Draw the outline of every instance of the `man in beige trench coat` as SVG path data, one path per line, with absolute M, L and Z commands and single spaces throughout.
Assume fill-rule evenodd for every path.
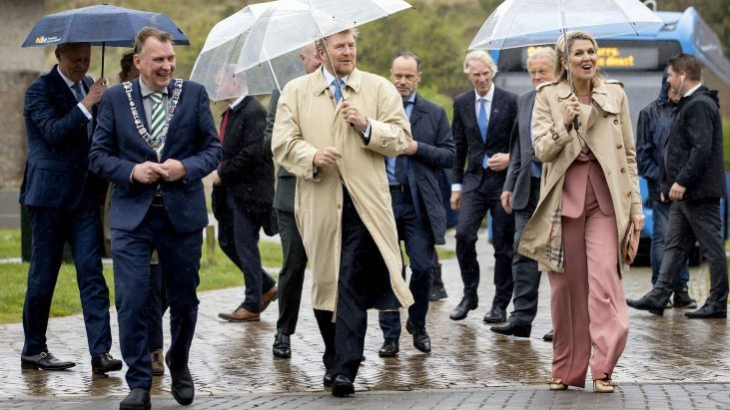
M 394 308 L 411 306 L 413 298 L 401 274 L 402 265 L 385 166 L 385 156 L 398 156 L 413 143 L 400 95 L 388 80 L 356 69 L 356 30 L 346 30 L 317 42 L 317 51 L 324 68 L 287 83 L 280 97 L 272 142 L 272 151 L 277 162 L 298 177 L 295 204 L 295 217 L 313 272 L 312 304 L 325 344 L 324 362 L 326 369 L 324 384 L 331 387 L 334 396 L 346 396 L 354 393 L 353 382 L 358 370 L 363 351 L 368 308 Z M 332 325 L 333 311 L 337 318 Z

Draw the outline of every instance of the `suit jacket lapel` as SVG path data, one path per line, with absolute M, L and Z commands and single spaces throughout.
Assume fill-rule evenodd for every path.
M 145 127 L 148 131 L 150 130 L 146 116 L 143 100 L 141 93 L 141 87 L 139 81 L 139 76 L 132 81 L 133 86 L 132 97 L 138 113 Z
M 426 111 L 423 106 L 422 98 L 417 94 L 413 105 L 413 109 L 411 113 L 410 120 L 412 130 L 415 125 Z
M 467 106 L 465 108 L 465 121 L 469 121 L 465 124 L 467 129 L 471 129 L 471 131 L 467 130 L 468 133 L 472 135 L 476 135 L 481 142 L 481 137 L 477 122 L 476 115 L 476 111 L 475 107 L 476 101 L 475 92 L 472 90 L 467 96 L 466 102 Z
M 493 99 L 491 103 L 491 107 L 487 127 L 487 143 L 489 140 L 489 136 L 493 128 L 493 124 L 495 124 L 498 119 L 503 103 L 502 93 L 500 89 L 495 88 Z
M 57 65 L 52 69 L 50 77 L 52 80 L 52 85 L 57 91 L 57 93 L 63 97 L 66 107 L 63 107 L 70 109 L 74 106 L 78 104 L 76 97 L 72 90 L 68 87 L 58 70 L 58 66 Z

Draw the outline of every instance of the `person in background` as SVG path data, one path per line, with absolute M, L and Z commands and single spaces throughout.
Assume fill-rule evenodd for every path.
M 76 272 L 93 373 L 103 374 L 122 369 L 122 362 L 109 354 L 112 342 L 109 309 L 109 292 L 103 273 L 102 258 L 102 230 L 100 210 L 100 198 L 106 188 L 104 182 L 88 172 L 89 153 L 94 123 L 97 119 L 97 106 L 107 86 L 105 77 L 94 82 L 87 74 L 90 63 L 91 46 L 87 43 L 70 43 L 57 46 L 55 54 L 59 64 L 31 84 L 26 91 L 24 113 L 28 143 L 26 166 L 20 196 L 20 203 L 27 207 L 31 218 L 31 258 L 23 311 L 24 344 L 21 355 L 21 367 L 29 369 L 58 370 L 74 367 L 74 362 L 61 360 L 50 352 L 46 343 L 46 334 L 52 299 L 61 266 L 65 242 L 70 244 Z
M 546 47 L 537 50 L 527 58 L 526 65 L 534 89 L 517 97 L 517 117 L 512 130 L 510 146 L 510 161 L 504 186 L 500 199 L 505 212 L 509 214 L 514 212 L 515 224 L 514 249 L 518 248 L 522 231 L 534 212 L 540 197 L 540 189 L 542 173 L 542 164 L 535 157 L 533 149 L 532 115 L 537 88 L 542 84 L 554 81 L 555 51 Z M 526 338 L 530 337 L 533 322 L 538 309 L 538 293 L 541 275 L 537 262 L 515 251 L 512 263 L 512 270 L 514 285 L 513 304 L 514 308 L 505 325 L 491 327 L 491 331 L 500 334 Z M 542 337 L 547 341 L 552 340 L 552 331 Z
M 666 71 L 662 78 L 662 84 L 659 97 L 640 112 L 637 125 L 636 147 L 639 175 L 645 178 L 648 186 L 649 196 L 647 206 L 652 209 L 652 231 L 650 256 L 652 271 L 651 284 L 656 284 L 665 251 L 665 241 L 669 211 L 671 207 L 671 201 L 667 198 L 661 199 L 661 181 L 666 178 L 664 162 L 664 157 L 673 115 L 680 98 L 676 91 L 671 88 L 666 80 Z M 685 263 L 674 287 L 674 298 L 672 306 L 678 308 L 697 308 L 697 302 L 690 297 L 688 290 L 689 274 L 688 263 Z
M 498 323 L 506 321 L 506 309 L 513 293 L 513 284 L 511 262 L 513 257 L 514 217 L 505 212 L 500 201 L 509 163 L 509 139 L 516 115 L 516 95 L 496 87 L 492 81 L 497 72 L 497 66 L 486 52 L 478 50 L 469 53 L 464 60 L 464 72 L 474 88 L 455 98 L 452 131 L 456 147 L 456 159 L 453 167 L 454 183 L 452 187 L 451 208 L 460 212 L 456 236 L 456 251 L 464 287 L 462 299 L 450 315 L 451 320 L 464 320 L 469 311 L 478 308 L 477 292 L 480 279 L 480 270 L 476 252 L 477 233 L 485 216 L 491 213 L 495 262 L 494 273 L 495 294 L 490 308 L 483 318 L 484 323 Z M 466 171 L 464 166 L 468 158 Z
M 669 59 L 667 82 L 681 97 L 672 121 L 666 148 L 664 168 L 666 172 L 660 199 L 672 201 L 669 216 L 665 241 L 665 256 L 661 266 L 658 280 L 651 291 L 638 300 L 628 300 L 628 306 L 662 316 L 681 270 L 695 242 L 699 242 L 709 266 L 710 278 L 710 293 L 703 306 L 695 311 L 684 313 L 690 319 L 727 318 L 728 283 L 727 262 L 722 236 L 723 222 L 720 210 L 720 202 L 726 195 L 723 155 L 723 138 L 717 91 L 710 90 L 701 83 L 701 66 L 695 57 L 683 53 Z
M 404 242 L 411 268 L 410 289 L 415 301 L 408 311 L 407 331 L 412 334 L 414 347 L 424 353 L 431 353 L 431 340 L 426 331 L 426 316 L 428 311 L 435 254 L 434 244 L 445 244 L 446 220 L 438 186 L 439 171 L 453 165 L 455 149 L 446 113 L 443 108 L 429 101 L 415 91 L 421 79 L 421 59 L 412 53 L 404 51 L 396 54 L 391 65 L 391 80 L 401 97 L 406 114 L 410 121 L 413 141 L 407 150 L 397 157 L 386 157 L 385 162 L 392 203 L 399 240 Z M 400 312 L 389 311 L 378 314 L 385 341 L 379 351 L 379 357 L 392 357 L 398 353 L 401 328 Z
M 558 80 L 538 87 L 533 114 L 534 153 L 537 159 L 543 163 L 540 200 L 532 217 L 523 230 L 518 252 L 539 262 L 541 270 L 548 271 L 551 288 L 551 313 L 554 329 L 552 374 L 548 382 L 550 390 L 565 390 L 570 386 L 585 387 L 587 370 L 590 365 L 594 392 L 605 393 L 614 392 L 613 371 L 624 349 L 628 335 L 628 316 L 621 277 L 630 270 L 621 254 L 620 245 L 631 222 L 640 230 L 644 222 L 635 157 L 634 143 L 627 98 L 622 85 L 617 81 L 601 79 L 598 73 L 598 44 L 588 32 L 574 31 L 561 36 L 556 45 L 555 75 Z

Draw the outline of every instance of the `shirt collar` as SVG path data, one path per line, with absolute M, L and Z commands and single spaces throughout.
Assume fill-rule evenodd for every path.
M 322 67 L 321 69 L 323 73 L 324 78 L 329 87 L 330 86 L 331 86 L 333 81 L 335 80 L 335 76 L 333 75 L 327 70 Z M 349 74 L 348 76 L 340 77 L 338 78 L 343 82 L 341 83 L 346 84 L 349 77 Z
M 476 89 L 474 90 L 475 94 L 476 101 L 478 102 L 480 98 L 484 98 L 487 102 L 491 102 L 493 99 L 494 92 L 495 88 L 495 84 L 492 84 L 489 91 L 487 93 L 484 97 L 481 97 L 478 93 Z
M 232 110 L 236 108 L 247 96 L 248 95 L 246 91 L 243 95 L 242 95 L 232 103 L 230 104 L 229 108 Z
M 143 99 L 144 98 L 151 94 L 155 92 L 146 85 L 140 75 L 139 80 L 140 88 Z M 169 94 L 168 93 L 167 87 L 164 87 L 160 92 L 165 95 Z
M 404 103 L 407 102 L 413 104 L 415 104 L 416 92 L 414 91 L 405 101 L 404 99 Z
M 77 83 L 75 83 L 64 75 L 61 71 L 59 67 L 57 67 L 57 70 L 59 74 L 69 88 L 76 84 Z
M 702 86 L 702 83 L 699 83 L 699 84 L 687 91 L 683 96 L 684 98 L 688 97 L 696 91 Z

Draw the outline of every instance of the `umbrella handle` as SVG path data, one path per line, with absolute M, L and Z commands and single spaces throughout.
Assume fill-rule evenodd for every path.
M 104 66 L 105 48 L 105 42 L 102 42 L 102 47 L 101 66 L 101 78 L 105 77 L 104 76 Z

